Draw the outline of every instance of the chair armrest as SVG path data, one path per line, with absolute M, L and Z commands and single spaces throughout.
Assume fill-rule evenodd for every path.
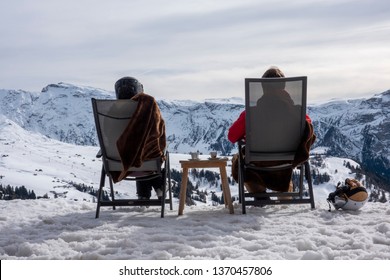
M 102 157 L 102 152 L 100 148 L 98 152 L 96 155 L 97 159 L 98 158 Z
M 236 143 L 238 143 L 238 147 L 240 150 L 243 145 L 244 147 L 246 143 L 245 140 L 241 139 L 243 140 L 240 140 Z

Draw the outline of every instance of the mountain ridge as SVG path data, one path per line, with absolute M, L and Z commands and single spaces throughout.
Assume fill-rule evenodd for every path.
M 376 175 L 390 185 L 390 90 L 366 98 L 339 100 L 334 100 L 320 104 L 308 105 L 307 111 L 313 122 L 317 139 L 313 147 L 326 147 L 327 155 L 350 158 L 360 163 L 364 169 Z M 19 90 L 0 90 L 0 113 L 27 130 L 37 132 L 54 139 L 69 143 L 80 145 L 97 145 L 97 139 L 94 126 L 91 102 L 92 97 L 100 99 L 110 99 L 115 98 L 114 93 L 90 87 L 85 87 L 64 83 L 59 83 L 45 86 L 40 93 L 36 93 Z M 203 102 L 188 100 L 157 100 L 166 123 L 168 148 L 171 152 L 184 153 L 198 150 L 205 153 L 211 150 L 215 150 L 222 154 L 228 155 L 236 152 L 237 147 L 228 141 L 226 136 L 228 129 L 244 108 L 244 101 L 238 97 L 230 99 L 217 100 L 208 99 Z
M 96 202 L 96 192 L 100 183 L 101 160 L 95 157 L 100 147 L 75 145 L 49 138 L 41 134 L 27 131 L 14 122 L 0 115 L 0 200 L 18 199 L 16 189 L 19 187 L 34 192 L 37 198 L 62 198 Z M 370 202 L 385 202 L 389 200 L 389 192 L 384 192 L 374 184 L 370 183 L 370 178 L 361 173 L 360 165 L 351 159 L 324 156 L 323 149 L 314 149 L 310 159 L 312 176 L 316 200 L 326 201 L 328 194 L 334 190 L 337 183 L 342 181 L 346 178 L 356 178 L 365 184 L 370 195 Z M 212 205 L 223 203 L 219 175 L 212 170 L 204 172 L 200 169 L 199 172 L 191 172 L 189 179 L 189 199 L 195 204 L 199 203 Z M 178 204 L 178 182 L 180 182 L 181 172 L 180 161 L 191 157 L 187 154 L 180 154 L 170 153 L 170 158 L 172 173 L 172 183 L 175 203 Z M 115 184 L 116 197 L 135 197 L 135 182 L 123 181 Z M 238 188 L 231 176 L 231 166 L 229 163 L 226 169 L 233 199 L 238 200 Z M 199 157 L 206 159 L 209 155 L 202 155 Z

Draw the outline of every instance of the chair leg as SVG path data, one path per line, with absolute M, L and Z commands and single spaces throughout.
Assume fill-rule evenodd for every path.
M 170 161 L 169 153 L 167 150 L 166 154 L 166 158 L 165 169 L 168 186 L 169 202 L 170 206 L 170 210 L 173 210 L 172 194 L 171 183 L 171 178 Z
M 165 164 L 164 177 L 162 186 L 162 190 L 161 205 L 161 218 L 164 218 L 165 208 L 166 193 L 167 177 L 166 165 Z
M 311 173 L 310 166 L 308 161 L 306 161 L 304 165 L 305 165 L 305 176 L 308 183 L 310 199 L 311 207 L 313 209 L 315 209 L 314 195 L 312 183 Z
M 113 182 L 111 177 L 109 175 L 110 190 L 111 194 L 111 198 L 114 203 L 115 200 L 113 185 Z M 113 207 L 113 211 L 114 210 L 116 209 L 115 204 Z
M 299 175 L 300 173 L 299 180 L 299 195 L 301 199 L 303 197 L 304 181 L 304 169 L 303 165 L 300 165 L 299 168 Z
M 239 155 L 238 170 L 238 177 L 239 183 L 238 181 L 239 189 L 239 199 L 242 206 L 242 214 L 246 214 L 246 210 L 245 193 L 244 181 L 245 179 L 244 172 L 244 168 L 243 168 L 240 156 Z
M 166 200 L 165 195 L 165 186 L 163 186 L 163 194 L 164 194 L 162 198 L 161 199 L 161 218 L 164 218 L 165 208 L 165 198 Z
M 170 210 L 173 210 L 172 194 L 171 185 L 171 181 L 170 162 L 169 153 L 170 152 L 166 151 L 166 157 L 164 169 L 164 177 L 162 189 L 163 195 L 161 203 L 161 218 L 163 218 L 165 214 L 165 209 L 166 199 L 167 186 L 168 188 L 168 197 L 170 206 Z
M 100 211 L 101 201 L 103 194 L 103 189 L 105 182 L 105 175 L 106 177 L 104 166 L 102 167 L 100 183 L 98 192 L 97 197 L 97 205 L 95 218 L 99 218 Z
M 168 162 L 167 171 L 168 185 L 168 189 L 170 205 L 170 210 L 173 210 L 172 192 L 171 177 L 171 172 L 170 165 Z

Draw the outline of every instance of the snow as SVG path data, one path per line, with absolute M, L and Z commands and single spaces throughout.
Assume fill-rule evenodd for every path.
M 248 209 L 246 216 L 241 214 L 238 205 L 235 206 L 235 214 L 231 215 L 224 207 L 202 206 L 186 207 L 183 216 L 177 216 L 177 208 L 167 211 L 165 218 L 160 218 L 158 208 L 141 208 L 131 207 L 114 210 L 104 208 L 99 219 L 94 219 L 95 203 L 63 199 L 29 200 L 0 201 L 1 213 L 8 213 L 0 218 L 1 235 L 0 244 L 0 259 L 7 259 L 150 259 L 160 260 L 179 259 L 215 259 L 219 260 L 238 259 L 288 260 L 305 259 L 337 260 L 378 259 L 390 259 L 390 210 L 387 205 L 376 203 L 369 203 L 359 212 L 328 211 L 327 204 L 318 200 L 315 211 L 306 205 L 290 206 L 278 206 Z
M 245 103 L 244 99 L 240 97 L 220 98 L 207 98 L 199 101 L 182 99 L 178 100 L 160 99 L 159 97 L 155 97 L 157 101 L 167 103 L 165 104 L 180 106 L 188 107 L 192 106 L 199 105 L 206 102 L 206 103 L 225 104 L 233 104 L 244 105 Z
M 14 123 L 3 118 L 0 124 L 0 168 L 0 184 L 18 186 L 23 185 L 41 195 L 48 194 L 49 199 L 0 201 L 0 260 L 68 260 L 85 260 L 110 259 L 119 260 L 306 260 L 310 259 L 331 260 L 390 260 L 390 208 L 388 203 L 367 203 L 360 211 L 354 212 L 329 210 L 326 197 L 338 181 L 350 175 L 343 162 L 348 159 L 328 158 L 322 168 L 332 176 L 332 181 L 314 188 L 316 209 L 311 210 L 309 205 L 291 205 L 267 206 L 262 208 L 248 207 L 246 216 L 241 213 L 241 206 L 235 201 L 235 214 L 230 214 L 224 206 L 214 206 L 210 203 L 199 203 L 195 206 L 185 207 L 183 216 L 178 216 L 178 202 L 175 198 L 173 210 L 166 209 L 165 218 L 160 218 L 160 209 L 156 207 L 122 207 L 114 211 L 110 208 L 101 208 L 100 219 L 95 219 L 96 205 L 88 194 L 81 193 L 68 186 L 70 181 L 81 183 L 97 188 L 100 175 L 101 162 L 95 158 L 98 147 L 79 146 L 67 144 L 25 131 Z M 134 196 L 134 184 L 126 182 L 118 184 L 116 188 L 121 196 Z M 179 160 L 189 158 L 189 154 L 171 154 L 171 167 L 180 170 Z M 230 186 L 233 197 L 237 195 L 237 184 Z M 320 154 L 324 150 L 320 148 L 315 152 Z M 55 194 L 61 194 L 55 199 Z

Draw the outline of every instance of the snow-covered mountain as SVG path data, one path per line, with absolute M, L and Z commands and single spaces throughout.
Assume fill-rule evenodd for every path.
M 82 145 L 96 145 L 97 141 L 96 133 L 93 122 L 93 116 L 90 97 L 103 98 L 112 98 L 112 95 L 104 91 L 92 88 L 84 87 L 77 87 L 72 85 L 59 83 L 60 84 L 52 84 L 42 89 L 40 93 L 22 91 L 6 90 L 0 90 L 0 113 L 16 123 L 26 130 L 36 132 L 54 139 L 64 142 Z
M 97 145 L 97 141 L 90 98 L 105 99 L 115 98 L 114 93 L 88 87 L 81 87 L 63 83 L 47 85 L 40 93 L 35 93 L 23 91 L 5 90 L 0 90 L 0 113 L 27 130 L 37 132 L 54 139 L 79 145 Z M 158 101 L 163 116 L 166 121 L 169 149 L 173 152 L 186 153 L 192 150 L 198 150 L 205 153 L 209 150 L 216 150 L 224 153 L 230 153 L 234 146 L 226 140 L 226 131 L 242 108 L 243 100 L 227 99 L 225 100 L 209 100 L 202 103 L 184 100 L 178 101 Z
M 15 187 L 24 186 L 29 190 L 33 190 L 37 197 L 46 196 L 50 198 L 62 197 L 73 200 L 83 200 L 93 202 L 95 197 L 89 192 L 90 189 L 97 190 L 99 185 L 101 166 L 101 160 L 96 158 L 98 147 L 94 146 L 85 146 L 70 144 L 46 137 L 41 134 L 27 131 L 14 122 L 0 115 L 0 184 L 4 187 L 9 185 Z M 315 195 L 315 200 L 325 202 L 327 195 L 335 189 L 336 184 L 348 177 L 357 177 L 366 184 L 367 179 L 359 173 L 359 164 L 350 159 L 324 156 L 322 148 L 318 148 L 313 151 L 313 155 L 311 159 L 313 175 Z M 192 173 L 189 178 L 193 186 L 198 185 L 200 191 L 208 193 L 206 200 L 199 205 L 213 205 L 212 192 L 221 197 L 220 181 L 211 183 L 203 178 L 196 177 Z M 135 197 L 135 183 L 126 181 L 114 185 L 118 196 Z M 177 171 L 181 170 L 179 161 L 191 157 L 187 154 L 171 153 L 171 168 Z M 231 177 L 230 187 L 232 196 L 238 198 L 238 187 Z M 368 189 L 370 193 L 375 192 L 376 197 L 382 195 L 375 187 L 370 185 Z M 318 181 L 320 175 L 330 177 L 322 182 Z M 227 170 L 229 177 L 231 172 L 229 163 Z M 83 190 L 78 189 L 74 186 L 84 186 Z M 200 155 L 206 159 L 209 155 Z M 385 199 L 389 199 L 388 192 Z
M 309 107 L 308 112 L 312 117 L 315 130 L 318 139 L 314 146 L 323 146 L 328 148 L 328 154 L 334 156 L 351 158 L 360 163 L 365 170 L 380 178 L 386 182 L 388 191 L 390 186 L 390 90 L 376 95 L 371 98 L 339 101 L 334 101 L 319 105 Z
M 317 140 L 314 147 L 327 147 L 327 155 L 352 159 L 361 164 L 364 169 L 385 181 L 386 186 L 390 186 L 390 90 L 366 99 L 340 100 L 308 107 L 308 112 L 314 123 Z M 0 114 L 13 121 L 26 130 L 36 132 L 60 141 L 80 145 L 97 145 L 90 98 L 114 98 L 114 93 L 94 88 L 77 86 L 63 83 L 47 85 L 40 93 L 35 93 L 18 90 L 0 90 Z M 169 150 L 174 153 L 186 153 L 196 150 L 206 153 L 210 150 L 216 150 L 220 153 L 227 155 L 236 151 L 236 147 L 227 141 L 226 133 L 229 127 L 244 108 L 244 99 L 235 99 L 215 100 L 211 99 L 203 102 L 187 101 L 174 101 L 158 100 L 163 116 L 166 121 Z

